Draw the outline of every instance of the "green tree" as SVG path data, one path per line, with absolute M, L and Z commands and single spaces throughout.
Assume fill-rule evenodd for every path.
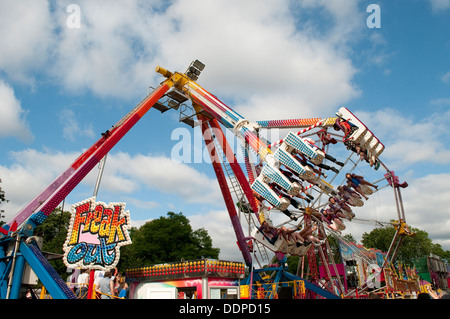
M 43 244 L 41 250 L 44 252 L 48 252 L 63 255 L 63 245 L 66 239 L 71 216 L 71 213 L 67 211 L 63 212 L 59 206 L 50 214 L 42 224 L 36 227 L 34 234 L 37 236 L 43 237 Z M 54 259 L 49 262 L 62 278 L 67 277 L 66 267 L 61 259 Z
M 450 253 L 449 251 L 444 251 L 439 244 L 434 244 L 430 238 L 427 232 L 419 229 L 410 227 L 410 230 L 416 234 L 413 237 L 405 236 L 402 241 L 397 254 L 397 258 L 407 264 L 411 264 L 414 259 L 427 256 L 431 253 L 434 253 L 444 259 L 448 260 Z M 362 236 L 362 244 L 366 247 L 379 249 L 384 252 L 388 251 L 396 231 L 394 227 L 390 226 L 374 229 L 369 233 L 364 233 Z
M 131 229 L 130 234 L 132 241 L 131 245 L 123 247 L 121 251 L 121 258 L 118 265 L 119 270 L 124 270 L 127 268 L 152 264 L 178 261 L 182 259 L 189 260 L 203 258 L 217 258 L 221 249 L 212 247 L 212 240 L 209 236 L 207 231 L 203 228 L 193 231 L 189 221 L 182 213 L 177 214 L 169 211 L 167 215 L 146 223 L 138 229 L 136 228 Z

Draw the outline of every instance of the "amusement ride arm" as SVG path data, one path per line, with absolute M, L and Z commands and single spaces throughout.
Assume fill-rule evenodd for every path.
M 145 114 L 169 89 L 173 84 L 171 80 L 166 80 L 130 112 L 119 121 L 112 129 L 107 132 L 95 143 L 72 163 L 69 168 L 58 177 L 26 206 L 13 217 L 8 224 L 9 227 L 15 222 L 20 225 L 28 219 L 36 212 L 38 212 L 34 222 L 36 224 L 40 224 L 78 184 L 112 148 Z

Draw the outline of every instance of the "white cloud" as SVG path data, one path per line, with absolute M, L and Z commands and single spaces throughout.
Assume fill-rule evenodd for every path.
M 25 119 L 27 113 L 22 109 L 20 101 L 16 97 L 13 88 L 0 79 L 0 137 L 14 136 L 25 142 L 30 142 L 34 138 L 30 131 Z
M 302 18 L 300 21 L 301 25 L 306 23 L 306 29 L 315 36 L 319 35 L 323 37 L 326 41 L 330 41 L 334 45 L 341 47 L 345 47 L 350 42 L 357 40 L 360 35 L 360 31 L 365 27 L 365 10 L 361 10 L 358 0 L 345 1 L 345 5 L 339 0 L 301 0 L 291 5 L 298 8 L 296 13 Z M 315 18 L 311 20 L 304 18 L 303 13 L 309 14 L 308 9 L 312 9 L 319 10 L 317 15 L 323 15 L 327 17 L 323 20 Z M 319 34 L 317 30 L 322 30 Z
M 450 163 L 450 150 L 444 142 L 448 133 L 448 128 L 447 123 L 450 118 L 450 111 L 442 113 L 432 113 L 415 120 L 412 116 L 399 113 L 397 110 L 388 108 L 373 112 L 358 112 L 358 117 L 367 125 L 386 147 L 386 149 L 382 156 L 388 165 L 390 164 L 394 167 L 403 167 L 407 164 L 413 164 L 417 163 L 429 165 L 430 163 L 441 164 L 445 164 Z
M 435 106 L 442 107 L 446 107 L 450 106 L 450 98 L 438 98 L 440 99 L 435 99 L 431 101 L 430 100 L 430 105 Z
M 444 83 L 448 83 L 450 80 L 450 71 L 446 73 L 441 77 L 441 79 Z
M 214 93 L 221 99 L 229 100 L 235 105 L 229 105 L 244 115 L 250 117 L 258 113 L 258 119 L 278 118 L 326 113 L 338 103 L 342 103 L 358 95 L 358 91 L 351 83 L 352 77 L 356 71 L 351 64 L 341 53 L 330 38 L 318 40 L 310 37 L 309 33 L 296 30 L 295 20 L 286 1 L 259 2 L 247 1 L 245 6 L 232 1 L 214 1 L 199 9 L 200 2 L 177 2 L 167 11 L 177 23 L 173 26 L 173 33 L 167 36 L 161 50 L 167 61 L 185 61 L 186 57 L 198 58 L 207 65 L 198 82 L 205 83 L 206 88 Z M 183 50 L 173 50 L 173 48 L 183 48 Z M 335 15 L 334 10 L 329 11 Z
M 98 96 L 128 98 L 143 95 L 150 84 L 162 80 L 154 71 L 156 64 L 182 72 L 192 60 L 198 58 L 207 66 L 199 81 L 223 100 L 229 101 L 231 107 L 253 120 L 317 116 L 328 114 L 337 106 L 361 94 L 351 80 L 357 71 L 346 56 L 349 41 L 355 41 L 362 22 L 357 0 L 343 5 L 339 1 L 302 2 L 294 4 L 286 0 L 258 1 L 174 1 L 168 5 L 163 1 L 79 1 L 81 20 L 80 28 L 69 28 L 66 20 L 71 16 L 66 10 L 71 1 L 58 1 L 50 6 L 46 1 L 4 2 L 2 13 L 7 13 L 0 26 L 4 30 L 13 30 L 5 40 L 9 49 L 0 51 L 0 67 L 10 75 L 18 74 L 33 81 L 32 71 L 38 69 L 52 76 L 54 80 L 71 92 L 91 92 Z M 323 22 L 328 26 L 319 38 L 313 37 L 322 25 L 310 25 L 305 29 L 299 29 L 303 22 L 311 22 L 304 16 L 297 22 L 293 9 L 298 13 L 318 9 L 324 11 L 329 19 Z M 74 131 L 67 128 L 65 134 L 70 139 Z
M 439 12 L 444 11 L 450 8 L 450 0 L 430 0 L 431 5 L 434 12 Z
M 101 96 L 124 97 L 133 97 L 137 94 L 142 95 L 155 75 L 154 69 L 156 65 L 154 60 L 157 56 L 155 49 L 161 42 L 160 36 L 165 36 L 163 23 L 159 26 L 158 19 L 158 14 L 154 12 L 150 2 L 142 1 L 79 1 L 81 20 L 80 28 L 68 28 L 66 24 L 69 14 L 65 13 L 69 1 L 58 2 L 54 13 L 56 25 L 60 30 L 57 38 L 58 42 L 54 49 L 55 61 L 51 69 L 52 73 L 69 91 L 78 92 L 87 90 Z
M 196 170 L 190 165 L 175 163 L 171 158 L 163 156 L 143 155 L 139 154 L 132 156 L 126 153 L 120 152 L 112 156 L 108 156 L 108 165 L 105 169 L 105 179 L 109 176 L 120 176 L 126 180 L 133 181 L 151 190 L 156 190 L 168 194 L 174 194 L 188 203 L 216 203 L 221 197 L 217 181 Z
M 76 157 L 78 155 L 71 153 L 65 153 L 46 150 L 41 152 L 31 149 L 27 149 L 19 152 L 11 152 L 10 156 L 13 158 L 14 164 L 8 167 L 0 165 L 0 175 L 2 178 L 2 188 L 4 188 L 6 198 L 10 201 L 5 206 L 5 210 L 8 216 L 7 221 L 24 206 L 29 202 L 55 179 L 59 175 L 63 172 Z
M 187 216 L 193 229 L 205 228 L 213 241 L 213 246 L 221 249 L 219 257 L 221 259 L 235 261 L 243 261 L 242 255 L 236 243 L 237 239 L 228 214 L 226 210 L 210 211 L 204 214 L 193 215 Z
M 75 141 L 76 138 L 80 136 L 85 136 L 94 137 L 93 129 L 91 124 L 85 124 L 85 128 L 80 128 L 80 125 L 75 116 L 75 112 L 69 109 L 63 109 L 59 114 L 59 119 L 63 126 L 63 137 L 71 141 Z
M 48 1 L 44 0 L 26 0 L 22 1 L 6 0 L 0 2 L 0 30 L 2 30 L 2 35 L 0 42 L 2 49 L 0 52 L 0 70 L 3 70 L 11 79 L 30 84 L 34 83 L 33 77 L 29 73 L 35 70 L 45 70 L 46 64 L 49 58 L 49 50 L 54 43 L 52 23 L 52 18 L 50 14 Z
M 159 203 L 155 201 L 144 201 L 134 198 L 124 198 L 124 200 L 133 204 L 134 206 L 147 209 L 153 209 L 160 206 L 160 203 Z
M 314 25 L 306 30 L 297 30 L 302 21 L 296 21 L 288 0 L 258 1 L 216 1 L 212 2 L 196 1 L 174 1 L 170 5 L 157 1 L 79 1 L 81 16 L 81 28 L 68 28 L 67 23 L 70 13 L 65 12 L 70 1 L 59 1 L 53 4 L 51 10 L 47 3 L 28 2 L 20 6 L 15 2 L 9 2 L 5 9 L 14 19 L 4 19 L 2 28 L 14 30 L 14 40 L 8 41 L 8 50 L 0 53 L 0 67 L 7 70 L 8 74 L 23 74 L 34 66 L 43 71 L 46 66 L 55 80 L 71 92 L 90 91 L 99 96 L 126 97 L 140 96 L 155 79 L 161 79 L 154 71 L 155 66 L 160 64 L 172 70 L 183 71 L 191 61 L 197 58 L 206 63 L 207 68 L 199 81 L 224 99 L 231 99 L 235 107 L 252 114 L 256 109 L 264 118 L 296 115 L 309 116 L 313 113 L 326 112 L 337 104 L 346 102 L 360 93 L 351 82 L 356 71 L 345 55 L 348 36 L 355 33 L 362 13 L 358 11 L 356 0 L 343 5 L 336 1 L 315 3 L 304 1 L 299 5 L 303 11 L 321 8 L 329 15 L 332 22 L 322 38 L 316 39 L 311 36 L 310 31 L 321 27 Z M 12 56 L 18 63 L 2 63 Z M 283 106 L 283 112 L 274 109 L 274 104 Z

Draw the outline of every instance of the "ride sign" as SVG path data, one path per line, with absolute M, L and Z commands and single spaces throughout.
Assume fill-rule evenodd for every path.
M 125 211 L 125 203 L 109 203 L 108 205 L 102 202 L 95 202 L 95 196 L 79 203 L 72 205 L 72 214 L 67 237 L 63 246 L 64 254 L 63 261 L 68 268 L 73 268 L 77 267 L 104 270 L 112 268 L 116 266 L 120 257 L 120 247 L 132 243 L 127 230 L 131 227 L 130 220 L 129 211 Z

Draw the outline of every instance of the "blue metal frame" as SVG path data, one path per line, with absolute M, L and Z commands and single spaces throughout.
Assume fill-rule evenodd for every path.
M 30 223 L 25 226 L 32 226 L 23 228 L 28 230 L 17 234 L 8 233 L 8 236 L 0 236 L 0 299 L 18 299 L 19 297 L 22 284 L 24 267 L 28 263 L 50 294 L 55 299 L 76 299 L 76 296 L 49 263 L 34 241 L 27 243 L 24 241 L 32 235 L 35 225 Z M 10 256 L 6 256 L 9 247 L 16 244 L 16 240 L 20 241 L 17 251 L 14 251 Z M 8 289 L 9 279 L 11 272 L 13 275 L 10 289 L 8 297 Z
M 20 251 L 28 263 L 46 288 L 47 290 L 54 299 L 77 299 L 73 292 L 49 263 L 46 258 L 42 254 L 40 250 L 34 242 L 34 240 L 31 244 L 27 244 L 22 241 L 20 245 Z
M 279 284 L 280 287 L 287 286 L 287 282 L 300 280 L 304 282 L 305 288 L 310 290 L 319 295 L 327 299 L 341 299 L 340 297 L 298 276 L 292 274 L 286 271 L 285 267 L 281 266 L 282 267 L 271 267 L 260 269 L 253 269 L 253 278 L 251 274 L 245 278 L 241 281 L 241 285 L 250 285 L 251 276 L 254 283 L 256 281 L 264 282 L 264 279 L 260 275 L 261 272 L 268 272 L 273 271 L 277 272 L 274 278 L 269 282 L 261 284 L 261 287 L 265 290 L 271 289 L 271 285 L 275 284 Z M 251 299 L 256 298 L 255 293 L 251 292 Z M 266 296 L 270 299 L 272 299 L 272 296 Z
M 6 258 L 6 253 L 3 245 L 0 245 L 0 298 L 2 299 L 6 298 L 7 290 L 8 279 L 8 275 L 10 271 L 11 263 L 7 257 Z

